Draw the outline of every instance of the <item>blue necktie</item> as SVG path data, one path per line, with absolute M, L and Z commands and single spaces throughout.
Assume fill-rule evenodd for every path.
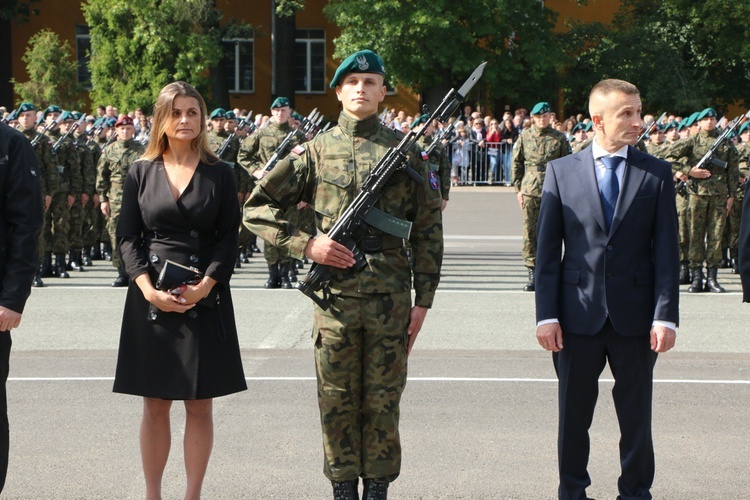
M 621 163 L 622 158 L 618 156 L 605 156 L 600 158 L 606 169 L 602 182 L 600 195 L 606 222 L 608 232 L 611 226 L 619 193 L 619 184 L 616 172 L 616 167 Z

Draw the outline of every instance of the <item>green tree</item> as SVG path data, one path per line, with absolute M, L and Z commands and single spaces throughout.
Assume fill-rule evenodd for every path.
M 67 41 L 61 43 L 57 35 L 49 30 L 42 30 L 29 40 L 27 49 L 22 59 L 26 64 L 26 69 L 29 76 L 29 81 L 23 83 L 12 80 L 15 92 L 20 96 L 22 101 L 30 101 L 41 107 L 45 107 L 51 104 L 56 104 L 67 109 L 78 109 L 81 105 L 78 95 L 81 90 L 77 83 L 77 62 L 73 59 L 71 50 Z
M 28 21 L 29 16 L 33 13 L 32 5 L 40 0 L 4 0 L 0 5 L 0 82 L 8 82 L 12 79 L 13 45 L 13 40 L 11 34 L 12 23 L 19 25 Z M 11 86 L 7 85 L 0 85 L 0 102 L 10 106 L 14 98 Z
M 204 96 L 208 94 L 208 69 L 212 62 L 221 59 L 221 47 L 215 35 L 206 31 L 207 20 L 216 15 L 213 2 L 206 0 L 130 0 L 126 2 L 119 0 L 89 0 L 81 6 L 90 29 L 92 51 L 90 65 L 92 84 L 91 98 L 93 102 L 111 104 L 127 111 L 139 107 L 150 110 L 161 88 L 173 81 L 184 80 L 196 87 Z
M 488 104 L 497 101 L 528 106 L 539 100 L 553 100 L 558 68 L 563 54 L 552 32 L 556 14 L 537 1 L 497 0 L 475 0 L 471 2 L 457 2 L 453 0 L 375 0 L 367 2 L 347 0 L 331 0 L 324 10 L 327 16 L 341 28 L 341 36 L 334 41 L 336 46 L 335 56 L 340 59 L 358 49 L 371 48 L 384 58 L 391 83 L 403 85 L 421 92 L 428 105 L 433 109 L 449 88 L 461 84 L 477 65 L 484 61 L 488 62 L 483 78 L 472 93 L 469 101 Z

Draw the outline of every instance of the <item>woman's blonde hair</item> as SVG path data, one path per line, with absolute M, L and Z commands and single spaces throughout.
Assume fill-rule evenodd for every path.
M 195 98 L 199 104 L 200 112 L 200 133 L 191 141 L 191 148 L 199 152 L 200 160 L 205 163 L 212 164 L 218 163 L 220 160 L 210 148 L 207 135 L 206 122 L 207 111 L 205 103 L 201 95 L 194 87 L 183 81 L 178 81 L 169 84 L 161 90 L 154 106 L 153 120 L 150 133 L 148 145 L 142 158 L 148 160 L 154 160 L 161 157 L 169 146 L 169 142 L 166 132 L 170 122 L 174 99 L 179 96 Z

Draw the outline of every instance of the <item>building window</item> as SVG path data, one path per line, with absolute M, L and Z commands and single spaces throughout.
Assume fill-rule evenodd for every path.
M 90 71 L 88 65 L 90 58 L 91 44 L 89 32 L 89 27 L 86 25 L 76 25 L 76 46 L 77 68 L 77 81 L 84 89 L 89 90 L 92 88 Z
M 325 93 L 325 30 L 296 30 L 295 63 L 295 90 L 299 93 Z
M 240 93 L 245 92 L 249 93 L 254 91 L 254 44 L 253 39 L 223 39 L 222 44 L 224 53 L 225 69 L 227 81 L 227 85 L 230 92 Z

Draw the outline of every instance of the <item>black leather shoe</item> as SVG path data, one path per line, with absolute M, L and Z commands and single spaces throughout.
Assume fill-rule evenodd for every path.
M 129 278 L 127 274 L 121 269 L 118 269 L 118 276 L 115 280 L 111 285 L 113 287 L 125 287 L 129 285 Z
M 338 482 L 332 481 L 333 491 L 333 500 L 359 500 L 358 487 L 358 479 L 353 481 L 348 481 Z
M 45 286 L 43 282 L 39 272 L 37 272 L 34 277 L 32 284 L 33 287 L 43 287 Z
M 528 268 L 528 273 L 529 279 L 528 283 L 524 286 L 523 291 L 530 292 L 536 291 L 535 290 L 535 268 Z
M 381 481 L 373 479 L 364 479 L 363 500 L 387 500 L 387 492 L 389 483 L 385 481 Z

